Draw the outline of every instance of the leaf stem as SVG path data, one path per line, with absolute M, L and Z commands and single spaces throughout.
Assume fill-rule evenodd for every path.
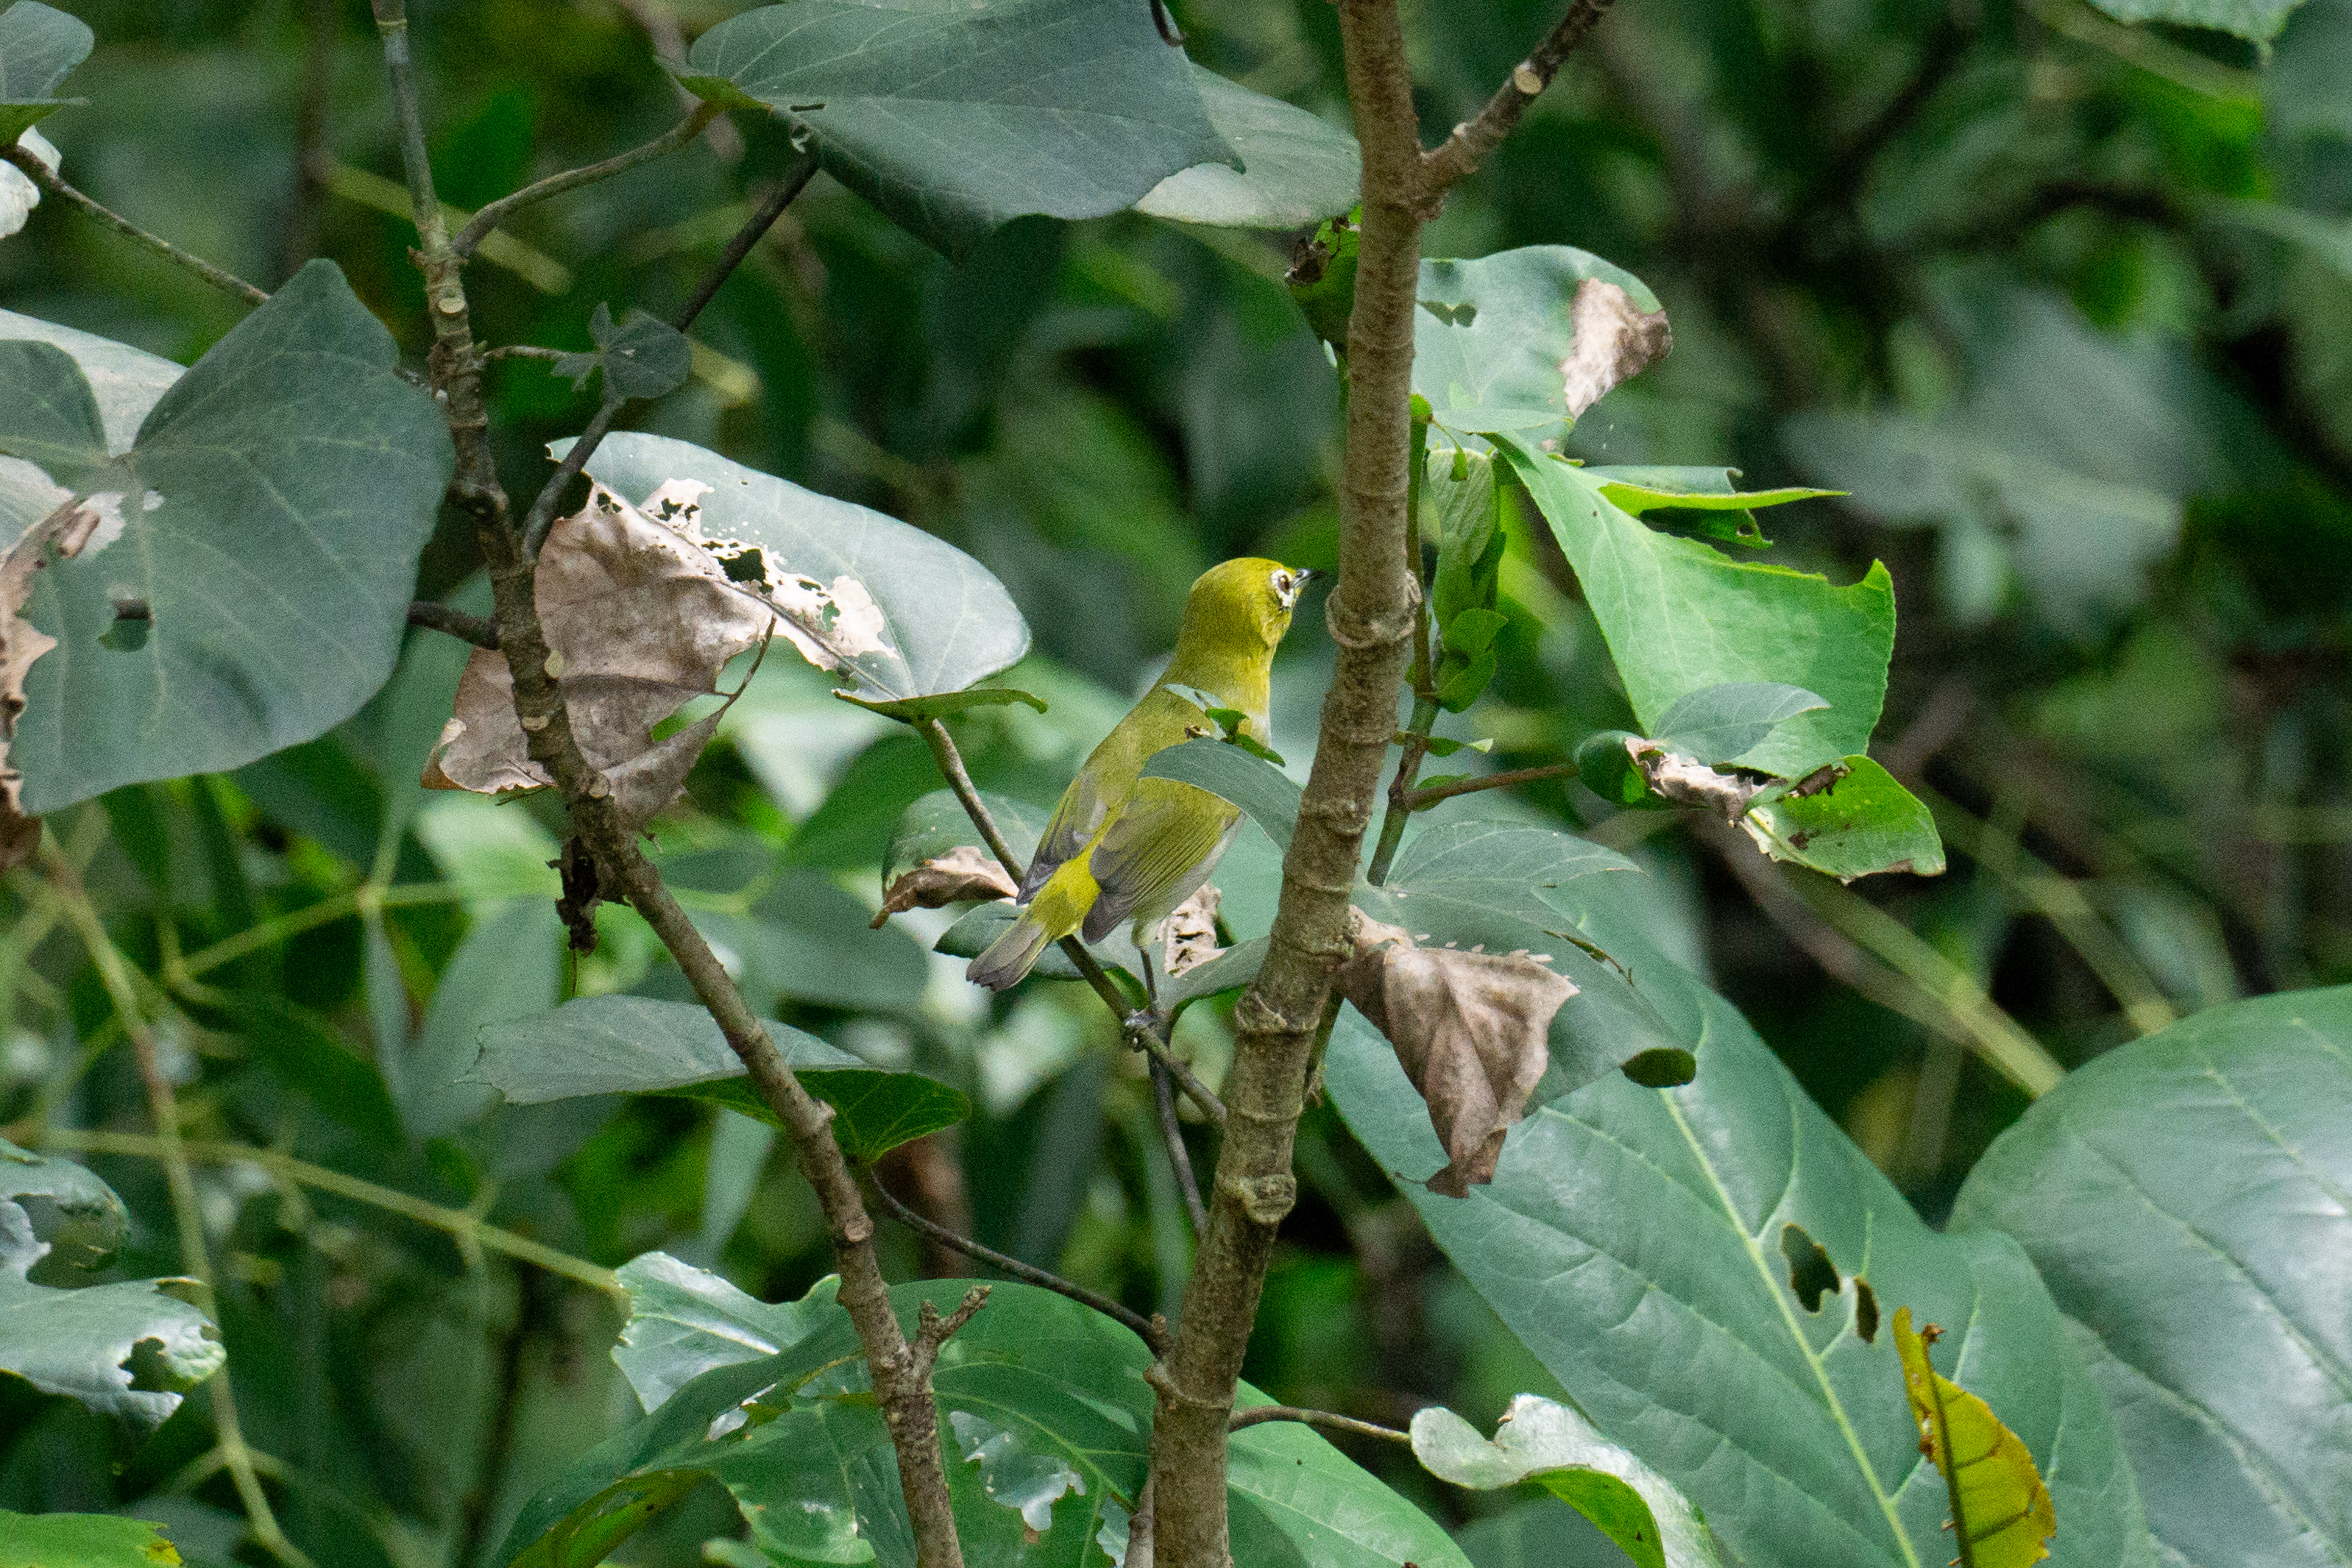
M 682 333 L 689 329 L 725 282 L 818 172 L 820 161 L 813 142 L 801 147 L 799 160 L 738 231 L 698 286 L 697 291 L 671 323 Z
M 157 1040 L 145 1021 L 129 966 L 113 944 L 71 861 L 60 851 L 53 836 L 44 834 L 41 851 L 44 870 L 100 978 L 117 1017 L 131 1041 L 156 1132 L 157 1156 L 164 1169 L 184 1266 L 195 1281 L 216 1323 L 219 1316 L 218 1297 L 205 1236 L 202 1211 L 178 1126 L 179 1113 L 173 1085 L 161 1062 Z M 209 1381 L 206 1391 L 218 1446 L 256 1539 L 287 1568 L 314 1568 L 310 1559 L 287 1538 L 262 1488 L 242 1431 L 228 1365 L 224 1364 Z
M 614 176 L 680 150 L 693 141 L 721 112 L 717 105 L 699 103 L 674 128 L 649 142 L 601 162 L 551 175 L 480 208 L 450 242 L 452 250 L 462 261 L 470 257 L 485 237 L 525 207 Z
M 1576 764 L 1570 761 L 1504 771 L 1407 790 L 1406 799 L 1408 810 L 1417 811 L 1457 796 L 1558 778 L 1570 778 L 1578 772 Z
M 1327 1411 L 1283 1406 L 1262 1406 L 1234 1411 L 1228 1424 L 1228 1432 L 1236 1432 L 1262 1423 L 1276 1421 L 1295 1422 L 1322 1428 L 1408 1445 L 1412 1443 L 1410 1432 Z
M 495 621 L 472 615 L 436 601 L 415 600 L 408 607 L 406 619 L 409 625 L 442 632 L 481 649 L 495 652 L 499 644 Z
M 1023 1281 L 1058 1293 L 1119 1322 L 1138 1334 L 1157 1353 L 1164 1347 L 1165 1328 L 1110 1298 L 994 1249 L 933 1221 L 891 1194 L 870 1166 L 865 1169 L 869 1186 L 884 1211 L 902 1225 L 945 1247 Z
M 268 292 L 175 246 L 112 212 L 64 180 L 27 147 L 16 142 L 0 146 L 0 155 L 45 192 L 75 207 L 154 254 L 249 305 L 257 306 L 268 300 Z

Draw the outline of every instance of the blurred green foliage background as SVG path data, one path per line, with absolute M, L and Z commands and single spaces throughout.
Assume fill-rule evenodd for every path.
M 1643 858 L 1661 938 L 1744 1008 L 1810 1089 L 1932 1218 L 2021 1099 L 1969 1053 L 1979 993 L 2068 1062 L 2230 997 L 2352 979 L 2347 615 L 2352 609 L 2352 0 L 2310 0 L 2273 48 L 2108 22 L 2079 0 L 1628 0 L 1426 235 L 1432 256 L 1568 242 L 1636 271 L 1667 304 L 1675 351 L 1587 416 L 1575 449 L 1616 463 L 1731 464 L 1752 487 L 1816 482 L 1853 494 L 1770 513 L 1775 558 L 1850 581 L 1875 557 L 1893 569 L 1903 620 L 1877 757 L 1932 801 L 1956 855 L 1943 878 L 1798 887 L 1739 845 L 1554 784 L 1477 805 L 1562 819 Z M 1045 804 L 1167 650 L 1190 579 L 1237 552 L 1329 565 L 1339 410 L 1334 371 L 1286 296 L 1282 240 L 1122 219 L 1014 224 L 955 268 L 821 176 L 701 319 L 696 380 L 641 423 L 938 531 L 988 564 L 1025 609 L 1036 653 L 1009 677 L 1053 708 L 987 710 L 959 727 L 982 786 Z M 605 908 L 604 948 L 575 965 L 560 956 L 547 810 L 417 795 L 413 780 L 465 650 L 420 632 L 394 686 L 341 731 L 228 777 L 134 789 L 52 821 L 135 961 L 169 986 L 193 1136 L 264 1145 L 467 1214 L 604 1267 L 662 1247 L 773 1299 L 804 1290 L 826 1258 L 812 1200 L 757 1125 L 681 1100 L 513 1109 L 446 1082 L 470 1061 L 474 1028 L 585 989 L 680 993 L 635 916 Z M 1143 1083 L 1091 997 L 1050 985 L 990 1002 L 923 950 L 946 918 L 865 929 L 890 824 L 936 779 L 919 742 L 772 665 L 734 713 L 660 840 L 665 867 L 786 1020 L 969 1087 L 980 1116 L 891 1163 L 893 1186 L 936 1216 L 1149 1311 L 1171 1307 L 1190 1244 Z M 326 1567 L 484 1563 L 530 1488 L 632 1408 L 606 1354 L 619 1315 L 606 1293 L 247 1164 L 205 1170 L 237 1396 L 296 1541 Z M 338 0 L 84 0 L 100 47 L 71 84 L 95 105 L 47 122 L 72 181 L 152 229 L 264 283 L 327 254 L 416 355 L 427 342 L 377 49 L 362 6 Z M 1550 1390 L 1327 1109 L 1302 1129 L 1302 1186 L 1247 1368 L 1276 1396 L 1393 1423 L 1442 1400 L 1484 1427 L 1516 1391 Z M 442 195 L 462 208 L 655 136 L 683 111 L 656 59 L 737 7 L 648 0 L 413 0 Z M 593 303 L 673 309 L 789 154 L 779 131 L 740 118 L 687 153 L 533 210 L 468 279 L 488 340 L 583 349 Z M 139 1508 L 197 1561 L 229 1561 L 240 1531 L 200 1394 L 142 1448 L 74 1406 L 0 1383 L 0 1509 Z M 145 1124 L 101 988 L 23 873 L 0 891 L 0 1132 Z M 1557 548 L 1521 527 L 1507 560 L 1504 675 L 1447 733 L 1496 740 L 1487 767 L 1546 763 L 1632 716 Z M 0 248 L 0 304 L 189 361 L 236 319 L 220 297 L 50 203 Z M 1335 19 L 1323 0 L 1178 0 L 1194 57 L 1261 90 L 1343 119 Z M 1554 16 L 1554 0 L 1423 0 L 1406 7 L 1426 140 L 1470 114 Z M 493 378 L 502 471 L 524 495 L 594 405 L 534 361 L 505 361 Z M 122 1154 L 92 1157 L 141 1220 L 126 1273 L 176 1267 L 158 1167 Z M 1309 617 L 1283 652 L 1276 747 L 1303 763 L 1329 647 Z M 721 1497 L 631 1543 L 629 1563 L 688 1563 L 733 1517 Z M 451 522 L 427 554 L 420 595 L 479 595 L 468 536 Z M 1472 1501 L 1361 1443 L 1349 1450 L 1451 1521 Z M 1228 905 L 1271 908 L 1272 853 L 1250 842 L 1228 864 Z M 362 913 L 350 893 L 373 870 L 418 894 Z M 888 1231 L 899 1273 L 965 1270 Z M 1197 1009 L 1185 1040 L 1213 1073 L 1223 1027 Z M 288 939 L 206 947 L 264 925 Z

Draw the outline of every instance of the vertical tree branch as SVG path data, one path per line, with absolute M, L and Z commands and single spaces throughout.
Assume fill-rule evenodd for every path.
M 832 1113 L 801 1085 L 712 951 L 666 888 L 616 809 L 610 781 L 586 762 L 573 737 L 535 604 L 535 569 L 499 485 L 486 437 L 481 351 L 473 340 L 461 277 L 464 260 L 451 243 L 432 183 L 403 0 L 372 0 L 394 96 L 396 122 L 421 243 L 417 256 L 436 338 L 429 367 L 457 449 L 453 498 L 472 514 L 494 588 L 499 643 L 512 676 L 515 706 L 532 758 L 557 784 L 604 897 L 625 900 L 643 916 L 675 959 L 793 1141 L 798 1163 L 819 1199 L 842 1281 L 838 1295 L 862 1342 L 877 1400 L 892 1438 L 920 1568 L 961 1568 L 962 1558 L 946 1485 L 928 1372 L 940 1337 L 927 1332 L 910 1345 L 891 1308 L 860 1191 L 829 1125 Z
M 1349 897 L 1395 723 L 1395 697 L 1418 612 L 1418 580 L 1403 569 L 1409 487 L 1410 387 L 1420 229 L 1427 199 L 1406 55 L 1394 0 L 1339 0 L 1339 19 L 1362 161 L 1363 221 L 1348 358 L 1349 384 L 1339 578 L 1325 613 L 1340 655 L 1322 708 L 1320 736 L 1290 851 L 1265 968 L 1235 1010 L 1235 1057 L 1223 1091 L 1229 1114 L 1210 1201 L 1209 1225 L 1184 1299 L 1176 1346 L 1151 1374 L 1159 1396 L 1152 1447 L 1156 1562 L 1160 1568 L 1226 1568 L 1228 1555 L 1225 1443 L 1235 1388 L 1277 1228 L 1297 1197 L 1291 1162 L 1314 1039 L 1335 964 L 1348 953 Z

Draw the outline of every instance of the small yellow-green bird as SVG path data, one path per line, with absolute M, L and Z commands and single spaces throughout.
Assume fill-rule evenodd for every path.
M 968 978 L 996 990 L 1025 977 L 1049 945 L 1076 932 L 1094 943 L 1128 920 L 1140 931 L 1174 910 L 1206 882 L 1238 830 L 1242 812 L 1220 798 L 1185 783 L 1139 777 L 1150 756 L 1192 737 L 1218 733 L 1202 708 L 1171 686 L 1192 687 L 1244 716 L 1240 731 L 1264 745 L 1268 739 L 1269 676 L 1273 652 L 1288 628 L 1301 588 L 1312 575 L 1262 558 L 1225 560 L 1201 576 L 1190 590 L 1174 653 L 1163 676 L 1094 750 L 1061 799 L 1016 896 L 1025 907 L 1016 922 L 968 966 Z

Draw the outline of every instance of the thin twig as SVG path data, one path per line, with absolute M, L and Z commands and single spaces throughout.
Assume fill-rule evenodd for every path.
M 1207 1213 L 1183 1135 L 1171 1076 L 1164 1065 L 1155 1059 L 1149 1067 L 1158 1123 L 1196 1239 L 1207 1228 Z
M 479 209 L 450 242 L 452 250 L 461 260 L 470 257 L 485 237 L 521 209 L 585 185 L 612 177 L 686 147 L 720 111 L 717 105 L 699 103 L 681 122 L 654 141 L 599 162 L 553 174 Z
M 1262 1423 L 1276 1421 L 1295 1422 L 1322 1428 L 1408 1445 L 1412 1441 L 1410 1432 L 1326 1411 L 1283 1406 L 1262 1406 L 1234 1411 L 1228 1424 L 1228 1432 L 1236 1432 Z
M 301 90 L 296 122 L 295 183 L 286 225 L 281 270 L 289 277 L 318 251 L 321 214 L 333 161 L 328 147 L 328 120 L 332 99 L 334 54 L 338 20 L 336 0 L 304 0 L 303 12 L 305 47 Z
M 670 324 L 681 333 L 687 332 L 725 281 L 803 188 L 816 171 L 817 160 L 814 149 L 806 149 L 798 166 L 774 190 L 706 273 L 694 296 Z M 563 492 L 583 470 L 614 422 L 625 402 L 614 393 L 608 378 L 602 405 L 586 428 L 576 437 L 554 473 L 542 486 L 526 518 L 523 532 L 525 555 L 535 557 L 551 528 Z
M 564 350 L 535 345 L 520 344 L 509 344 L 487 349 L 483 354 L 484 361 L 490 361 L 511 358 L 547 361 L 557 361 L 572 356 Z
M 441 632 L 484 650 L 495 652 L 499 644 L 495 621 L 465 612 L 436 601 L 414 600 L 408 607 L 406 620 L 410 625 Z
M 429 1202 L 407 1193 L 310 1163 L 278 1150 L 227 1141 L 190 1141 L 178 1145 L 187 1160 L 207 1165 L 248 1165 L 284 1180 L 395 1214 L 453 1237 L 463 1247 L 496 1252 L 620 1299 L 627 1294 L 613 1271 L 484 1221 L 478 1214 Z M 39 1145 L 74 1151 L 140 1158 L 163 1159 L 161 1139 L 108 1131 L 51 1128 L 32 1130 L 27 1136 Z
M 872 1166 L 866 1168 L 869 1188 L 885 1212 L 901 1224 L 940 1245 L 1020 1281 L 1058 1293 L 1118 1321 L 1140 1336 L 1157 1354 L 1163 1348 L 1164 1332 L 1148 1319 L 1108 1297 L 1003 1253 L 933 1221 L 890 1193 Z
M 74 206 L 158 256 L 252 306 L 267 301 L 268 293 L 219 267 L 176 246 L 116 214 L 73 187 L 23 143 L 0 144 L 0 156 L 22 172 L 46 193 Z
M 555 512 L 566 490 L 583 470 L 627 401 L 617 392 L 608 376 L 599 410 L 566 452 L 553 475 L 544 483 L 526 517 L 522 531 L 526 557 L 536 558 L 555 521 Z
M 1456 126 L 1445 142 L 1423 156 L 1422 168 L 1427 200 L 1441 198 L 1445 190 L 1475 171 L 1514 128 L 1528 106 L 1549 86 L 1566 58 L 1591 34 L 1609 11 L 1612 0 L 1576 0 L 1548 37 L 1517 66 L 1474 120 Z
M 1418 811 L 1442 801 L 1463 795 L 1551 779 L 1573 777 L 1579 769 L 1573 761 L 1532 767 L 1465 779 L 1410 790 L 1405 797 L 1410 810 Z
M 688 329 L 728 278 L 803 191 L 819 170 L 820 160 L 813 142 L 801 148 L 799 159 L 737 233 L 704 277 L 687 305 L 671 322 L 682 333 Z
M 205 1240 L 201 1207 L 178 1128 L 179 1113 L 173 1084 L 162 1067 L 158 1044 L 144 1018 L 128 963 L 114 946 L 72 862 L 60 852 L 53 836 L 43 836 L 42 865 L 90 958 L 132 1048 L 156 1132 L 158 1155 L 165 1172 L 184 1269 L 196 1281 L 216 1322 L 220 1314 L 218 1297 Z M 223 1365 L 209 1381 L 207 1394 L 219 1448 L 257 1541 L 287 1568 L 315 1568 L 309 1558 L 286 1537 L 261 1484 L 243 1434 L 229 1367 Z

